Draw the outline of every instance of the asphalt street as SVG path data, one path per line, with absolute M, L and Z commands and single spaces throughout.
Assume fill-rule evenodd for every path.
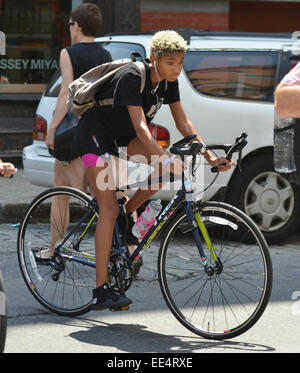
M 8 316 L 8 329 L 5 353 L 30 352 L 98 352 L 114 353 L 159 352 L 169 353 L 232 352 L 236 353 L 281 352 L 289 353 L 300 351 L 300 249 L 300 235 L 290 238 L 285 245 L 271 247 L 274 271 L 274 282 L 271 300 L 261 319 L 251 330 L 240 336 L 231 340 L 221 342 L 205 340 L 193 334 L 181 326 L 166 307 L 159 288 L 156 269 L 157 245 L 143 255 L 145 263 L 139 275 L 126 294 L 134 301 L 129 311 L 117 312 L 106 311 L 89 313 L 80 317 L 68 318 L 52 314 L 40 306 L 29 292 L 24 283 L 18 267 L 16 252 L 16 236 L 18 228 L 11 224 L 2 225 L 0 226 L 1 244 L 1 264 L 7 296 Z
M 156 265 L 158 246 L 154 245 L 143 254 L 144 264 L 138 277 L 126 294 L 134 301 L 129 311 L 117 312 L 106 311 L 89 313 L 80 317 L 68 318 L 49 313 L 32 296 L 25 285 L 19 270 L 16 251 L 16 245 L 18 226 L 14 218 L 9 221 L 0 223 L 0 266 L 4 279 L 7 298 L 8 326 L 5 353 L 31 353 L 35 352 L 62 353 L 66 352 L 75 353 L 194 353 L 300 353 L 300 233 L 295 234 L 283 243 L 270 247 L 273 264 L 274 276 L 273 288 L 270 302 L 265 312 L 257 324 L 243 335 L 227 341 L 211 341 L 201 338 L 184 328 L 172 315 L 164 302 L 158 283 Z M 0 180 L 0 205 L 3 210 L 9 211 L 7 205 L 9 200 L 10 209 L 27 204 L 34 195 L 45 189 L 28 185 L 22 171 L 12 180 Z M 17 215 L 16 210 L 13 215 Z

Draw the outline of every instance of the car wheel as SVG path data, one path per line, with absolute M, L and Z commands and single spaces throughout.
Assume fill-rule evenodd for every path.
M 298 187 L 294 187 L 281 175 L 274 171 L 273 164 L 273 160 L 271 155 L 265 155 L 264 157 L 256 158 L 246 161 L 242 167 L 242 172 L 236 171 L 229 185 L 227 196 L 227 201 L 245 212 L 258 225 L 265 237 L 268 243 L 273 244 L 284 240 L 295 231 L 299 224 L 300 212 L 300 195 Z

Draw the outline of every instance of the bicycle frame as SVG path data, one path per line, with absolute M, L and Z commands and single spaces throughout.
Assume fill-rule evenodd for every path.
M 181 206 L 184 205 L 190 227 L 191 227 L 199 253 L 200 257 L 206 273 L 210 273 L 211 271 L 208 265 L 206 257 L 199 232 L 200 231 L 216 265 L 219 261 L 216 255 L 211 241 L 205 226 L 200 215 L 199 211 L 193 211 L 194 206 L 194 202 L 186 200 L 186 194 L 192 194 L 193 190 L 187 192 L 184 184 L 183 189 L 179 190 L 169 203 L 158 216 L 155 222 L 146 234 L 136 249 L 130 257 L 129 262 L 132 264 L 136 262 L 145 248 L 156 238 L 163 233 L 170 222 L 176 215 L 180 209 Z
M 186 195 L 192 195 L 194 192 L 189 181 L 186 177 L 184 170 L 181 175 L 182 187 L 171 200 L 158 216 L 156 220 L 132 254 L 129 259 L 129 264 L 134 264 L 139 258 L 146 247 L 150 245 L 152 241 L 164 232 L 168 224 L 177 213 L 182 205 L 184 205 L 188 220 L 193 232 L 194 237 L 205 272 L 209 274 L 213 272 L 208 265 L 206 257 L 199 232 L 200 231 L 216 265 L 217 266 L 221 264 L 215 253 L 213 246 L 200 214 L 196 209 L 194 212 L 194 203 L 189 199 L 187 200 Z M 149 184 L 149 180 L 148 180 L 127 186 L 119 188 L 119 190 L 130 189 L 138 186 L 141 187 Z M 121 245 L 120 239 L 118 234 L 114 234 L 115 242 Z M 161 182 L 162 178 L 161 177 L 152 181 L 152 183 Z
M 210 239 L 205 226 L 203 222 L 199 211 L 193 211 L 194 206 L 194 202 L 186 200 L 186 194 L 192 195 L 193 189 L 187 191 L 184 182 L 184 172 L 182 175 L 182 181 L 183 187 L 176 194 L 158 216 L 155 222 L 146 234 L 135 250 L 129 258 L 129 264 L 134 264 L 138 259 L 146 248 L 150 245 L 152 241 L 163 233 L 172 219 L 178 212 L 184 206 L 188 219 L 189 224 L 192 230 L 198 249 L 201 260 L 206 272 L 209 273 L 210 269 L 207 262 L 199 232 L 200 232 L 210 252 L 215 263 L 219 263 L 215 253 Z M 91 214 L 91 219 L 75 244 L 74 249 L 79 252 L 78 248 L 80 243 L 90 228 L 97 215 L 95 208 L 91 208 L 80 220 L 75 226 L 73 230 L 77 229 Z M 96 267 L 95 259 L 89 256 L 86 259 L 60 252 L 60 255 L 65 258 L 91 267 Z M 117 221 L 114 228 L 113 239 L 114 245 L 121 253 L 123 249 L 120 237 L 118 224 Z M 135 187 L 138 185 L 141 187 L 147 185 L 148 181 L 145 181 L 119 188 L 118 190 L 130 189 Z M 73 229 L 61 243 L 57 250 L 67 241 L 72 234 Z M 91 203 L 97 204 L 94 198 Z

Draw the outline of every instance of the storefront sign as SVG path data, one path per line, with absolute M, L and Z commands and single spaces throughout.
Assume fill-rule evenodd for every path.
M 6 55 L 6 38 L 4 32 L 0 31 L 0 55 Z
M 58 64 L 57 60 L 53 59 L 1 59 L 0 62 L 0 69 L 5 70 L 28 70 L 26 69 L 35 70 L 55 70 L 59 67 Z

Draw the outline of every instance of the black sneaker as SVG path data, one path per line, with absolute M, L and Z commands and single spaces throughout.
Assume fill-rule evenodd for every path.
M 132 302 L 132 300 L 128 298 L 124 295 L 118 295 L 111 289 L 107 283 L 106 283 L 101 286 L 93 290 L 93 302 L 92 309 L 94 310 L 115 309 L 122 309 L 123 307 L 128 308 L 128 307 Z

